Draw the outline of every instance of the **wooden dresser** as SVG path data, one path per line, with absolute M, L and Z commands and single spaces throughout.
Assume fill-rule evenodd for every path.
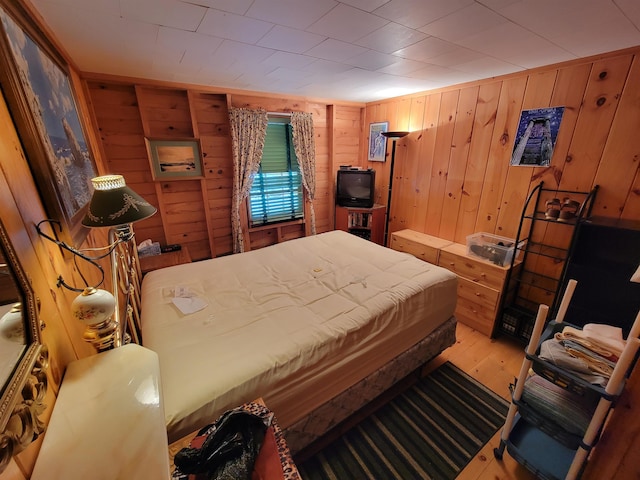
M 458 275 L 458 299 L 455 313 L 457 320 L 490 337 L 493 336 L 501 298 L 505 291 L 505 282 L 510 266 L 499 266 L 467 253 L 467 246 L 429 235 L 410 230 L 403 230 L 392 233 L 390 247 L 396 250 L 406 252 L 428 262 L 450 270 Z M 520 264 L 516 263 L 515 268 L 520 268 Z

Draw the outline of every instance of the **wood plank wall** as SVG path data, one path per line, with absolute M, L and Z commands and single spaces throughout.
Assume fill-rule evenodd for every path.
M 334 179 L 337 164 L 358 164 L 361 106 L 331 104 L 273 96 L 220 93 L 181 87 L 93 78 L 86 81 L 95 126 L 100 134 L 100 148 L 108 170 L 125 176 L 128 185 L 159 209 L 159 214 L 135 226 L 138 242 L 148 238 L 163 244 L 181 244 L 187 246 L 193 259 L 203 259 L 232 253 L 230 214 L 233 170 L 228 107 L 263 108 L 270 112 L 303 111 L 313 113 L 315 134 L 317 183 L 314 203 L 317 233 L 333 229 Z M 204 179 L 154 181 L 144 139 L 199 139 L 203 157 Z M 250 248 L 258 248 L 308 234 L 310 227 L 309 223 L 292 222 L 282 225 L 250 229 L 245 225 L 250 241 Z M 309 218 L 309 204 L 305 217 Z
M 360 157 L 365 158 L 369 123 L 390 121 L 389 130 L 410 130 L 410 135 L 397 141 L 390 219 L 390 232 L 408 228 L 465 244 L 467 235 L 477 232 L 487 232 L 512 238 L 516 236 L 522 208 L 530 191 L 543 180 L 546 188 L 579 191 L 588 191 L 600 185 L 592 214 L 615 218 L 640 219 L 640 151 L 634 139 L 640 129 L 640 49 L 636 48 L 577 62 L 563 64 L 447 89 L 371 103 L 366 106 Z M 509 166 L 514 140 L 521 111 L 563 105 L 565 110 L 550 167 Z M 367 162 L 376 171 L 377 203 L 386 203 L 390 171 L 387 163 Z M 570 231 L 551 224 L 544 234 L 544 243 L 560 245 Z M 535 266 L 535 271 L 557 275 L 561 265 L 541 258 Z M 550 303 L 549 294 L 539 291 L 532 294 L 536 303 Z M 392 145 L 390 140 L 386 153 L 389 159 Z

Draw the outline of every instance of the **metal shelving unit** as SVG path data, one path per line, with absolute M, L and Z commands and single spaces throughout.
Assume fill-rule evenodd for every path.
M 541 302 L 550 305 L 552 314 L 557 312 L 560 300 L 558 293 L 565 281 L 566 267 L 572 253 L 575 239 L 576 227 L 586 218 L 590 216 L 598 186 L 587 192 L 544 188 L 544 182 L 540 182 L 530 193 L 523 208 L 515 242 L 517 250 L 522 252 L 522 266 L 519 270 L 513 268 L 515 261 L 521 255 L 514 254 L 511 267 L 506 280 L 506 292 L 502 299 L 497 325 L 497 332 L 515 337 L 525 343 L 530 339 L 538 306 Z M 546 202 L 552 198 L 569 199 L 579 204 L 573 216 L 567 219 L 546 216 Z M 547 241 L 546 231 L 550 228 L 568 229 L 568 233 L 557 235 L 560 243 L 553 244 Z M 538 261 L 552 261 L 554 267 L 552 272 L 547 272 L 536 269 Z

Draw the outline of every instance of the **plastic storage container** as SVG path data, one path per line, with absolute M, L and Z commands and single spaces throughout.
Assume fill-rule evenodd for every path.
M 468 254 L 475 256 L 500 266 L 505 266 L 510 265 L 516 249 L 514 239 L 483 232 L 479 232 L 471 235 L 467 236 L 467 244 Z M 518 246 L 519 252 L 524 246 L 526 241 L 522 240 Z

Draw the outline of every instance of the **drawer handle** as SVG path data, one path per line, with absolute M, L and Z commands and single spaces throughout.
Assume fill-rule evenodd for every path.
M 482 276 L 480 277 L 486 277 L 486 274 L 484 273 L 479 274 Z
M 475 295 L 479 297 L 480 296 L 482 295 L 478 292 L 476 292 Z
M 449 265 L 451 266 L 455 266 L 455 263 L 454 262 L 450 262 Z

